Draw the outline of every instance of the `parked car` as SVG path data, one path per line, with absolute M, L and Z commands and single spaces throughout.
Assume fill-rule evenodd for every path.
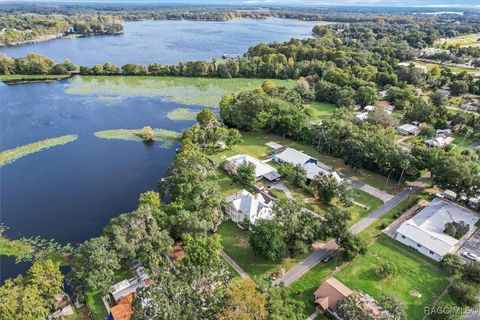
M 468 259 L 475 261 L 480 261 L 480 257 L 477 255 L 473 253 L 469 252 L 463 252 L 462 255 L 463 256 L 467 258 Z
M 322 260 L 325 264 L 326 263 L 331 260 L 333 256 L 330 254 L 328 254 L 322 258 Z

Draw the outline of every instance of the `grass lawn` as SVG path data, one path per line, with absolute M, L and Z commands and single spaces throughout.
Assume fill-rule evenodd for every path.
M 369 294 L 376 299 L 380 298 L 382 294 L 387 294 L 393 296 L 405 305 L 408 319 L 422 319 L 424 312 L 424 307 L 432 305 L 432 303 L 447 286 L 447 280 L 438 267 L 437 263 L 432 260 L 384 235 L 382 235 L 377 242 L 370 247 L 366 255 L 358 257 L 335 276 L 352 290 L 358 290 Z M 397 266 L 397 274 L 387 279 L 383 279 L 377 275 L 378 266 L 387 261 Z M 417 293 L 421 294 L 418 296 L 414 295 Z
M 101 294 L 98 292 L 94 292 L 92 293 L 88 293 L 86 296 L 86 301 L 87 305 L 93 316 L 94 320 L 105 320 L 108 316 L 107 311 L 101 299 Z
M 213 78 L 142 76 L 83 76 L 75 77 L 69 84 L 69 88 L 66 89 L 66 93 L 73 94 L 107 96 L 115 96 L 127 98 L 134 96 L 163 97 L 175 102 L 192 105 L 202 105 L 212 107 L 218 106 L 221 97 L 228 94 L 252 90 L 259 87 L 265 79 L 233 78 L 229 79 Z M 280 85 L 288 87 L 293 87 L 297 81 L 289 80 L 283 80 L 273 79 L 272 81 Z
M 232 177 L 225 172 L 220 168 L 216 170 L 217 177 L 215 179 L 216 183 L 219 185 L 220 189 L 221 192 L 224 197 L 231 195 L 243 189 L 244 189 L 244 187 L 237 183 L 233 181 Z
M 62 145 L 71 142 L 75 141 L 78 137 L 77 135 L 66 135 L 58 137 L 46 139 L 11 149 L 5 150 L 0 152 L 0 167 L 9 163 L 13 162 L 18 159 L 27 155 L 47 149 L 56 146 Z
M 307 106 L 311 106 L 314 111 L 313 118 L 313 122 L 317 123 L 318 122 L 328 117 L 329 116 L 337 109 L 335 105 L 329 103 L 321 102 L 313 102 Z
M 226 253 L 245 271 L 255 280 L 267 279 L 271 273 L 281 268 L 288 270 L 304 258 L 303 256 L 295 258 L 286 258 L 280 261 L 269 261 L 262 257 L 255 254 L 250 247 L 248 233 L 240 228 L 234 223 L 230 221 L 223 222 L 218 229 L 218 233 L 222 238 L 222 244 Z
M 382 205 L 383 201 L 361 190 L 353 189 L 353 193 L 354 197 L 353 200 L 358 203 L 360 203 L 368 207 L 368 210 L 366 210 L 361 207 L 357 205 L 353 205 L 352 207 L 344 208 L 352 214 L 351 218 L 349 222 L 349 226 L 353 225 L 374 210 Z
M 305 304 L 304 308 L 303 313 L 307 316 L 311 315 L 315 310 L 314 293 L 325 279 L 329 277 L 335 269 L 337 265 L 336 259 L 332 259 L 327 263 L 319 263 L 300 278 L 290 286 L 288 288 L 289 295 L 296 300 L 301 301 Z
M 121 269 L 115 272 L 115 280 L 117 283 L 124 280 L 129 279 L 133 277 L 133 275 L 131 271 L 128 267 L 124 266 L 122 266 Z
M 456 45 L 465 46 L 480 45 L 480 42 L 476 42 L 480 37 L 480 33 L 474 33 L 476 34 L 471 34 L 459 36 L 451 38 L 441 39 L 436 42 L 435 45 L 440 46 L 441 46 L 446 43 L 448 45 Z

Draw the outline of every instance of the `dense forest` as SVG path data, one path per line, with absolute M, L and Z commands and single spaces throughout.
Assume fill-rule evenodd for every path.
M 123 32 L 123 26 L 119 18 L 108 15 L 84 15 L 68 16 L 53 14 L 55 15 L 18 14 L 14 15 L 8 14 L 0 14 L 0 45 L 13 45 L 20 44 L 25 42 L 47 40 L 57 38 L 68 34 L 85 35 L 108 34 L 116 34 Z

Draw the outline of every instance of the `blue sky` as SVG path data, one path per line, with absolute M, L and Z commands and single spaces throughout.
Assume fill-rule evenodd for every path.
M 145 3 L 186 4 L 219 4 L 224 5 L 228 4 L 233 5 L 302 5 L 314 6 L 321 5 L 357 5 L 380 6 L 421 6 L 432 7 L 436 6 L 448 8 L 449 7 L 453 8 L 465 6 L 472 7 L 476 7 L 480 8 L 480 0 L 79 0 L 30 0 L 33 2 L 132 2 Z M 12 1 L 10 0 L 0 0 L 1 2 Z

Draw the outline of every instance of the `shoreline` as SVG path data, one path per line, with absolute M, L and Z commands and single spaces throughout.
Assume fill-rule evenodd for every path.
M 123 30 L 122 32 L 106 33 L 100 33 L 78 34 L 70 34 L 60 33 L 52 35 L 47 35 L 40 37 L 42 38 L 28 40 L 20 41 L 9 43 L 2 43 L 0 44 L 0 48 L 9 47 L 16 47 L 24 45 L 37 43 L 55 40 L 58 39 L 66 39 L 86 37 L 92 36 L 107 35 L 120 35 L 124 33 Z

